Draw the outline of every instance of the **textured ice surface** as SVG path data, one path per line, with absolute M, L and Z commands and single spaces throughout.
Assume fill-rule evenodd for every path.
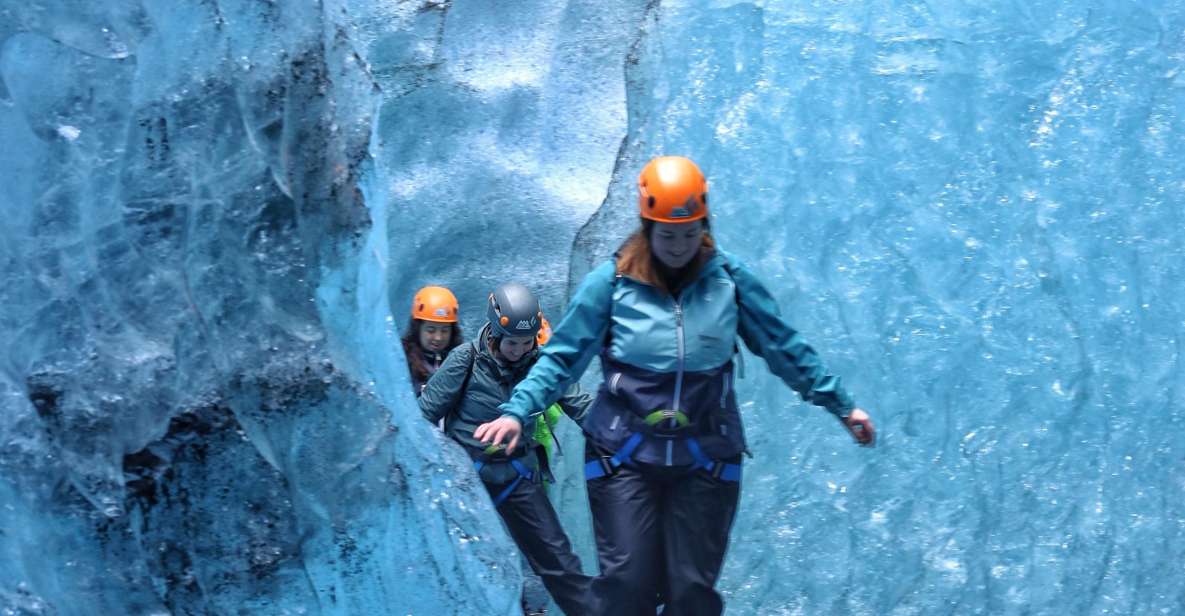
M 574 273 L 609 251 L 632 223 L 630 177 L 648 156 L 663 152 L 695 155 L 712 178 L 714 226 L 721 244 L 746 259 L 775 290 L 786 315 L 814 344 L 881 424 L 881 447 L 857 451 L 823 413 L 803 407 L 750 356 L 748 378 L 739 385 L 752 452 L 729 559 L 720 584 L 736 614 L 1175 613 L 1185 610 L 1185 582 L 1172 572 L 1185 555 L 1182 423 L 1185 242 L 1181 238 L 1185 147 L 1185 10 L 1172 3 L 813 3 L 665 3 L 652 13 L 635 63 L 628 63 L 630 133 L 608 201 L 581 237 Z
M 582 2 L 493 5 L 476 2 L 11 2 L 0 5 L 0 379 L 0 608 L 17 613 L 515 613 L 518 563 L 464 461 L 415 416 L 394 340 L 415 287 L 444 282 L 459 291 L 465 326 L 474 333 L 489 288 L 512 277 L 534 284 L 557 314 L 571 285 L 634 227 L 633 177 L 652 154 L 693 155 L 711 176 L 715 235 L 771 285 L 784 310 L 880 423 L 882 446 L 860 451 L 823 412 L 805 407 L 751 355 L 740 388 L 752 453 L 722 588 L 732 614 L 1170 614 L 1185 611 L 1185 483 L 1181 481 L 1184 305 L 1185 11 L 1178 3 L 734 2 Z M 574 539 L 592 566 L 577 436 L 566 429 L 560 508 Z
M 0 612 L 42 614 L 300 614 L 445 613 L 462 608 L 507 615 L 518 610 L 517 561 L 466 461 L 415 416 L 401 357 L 388 326 L 386 213 L 363 178 L 380 97 L 356 49 L 340 3 L 6 3 L 2 11 L 0 201 L 5 219 L 0 241 L 4 412 L 0 422 Z

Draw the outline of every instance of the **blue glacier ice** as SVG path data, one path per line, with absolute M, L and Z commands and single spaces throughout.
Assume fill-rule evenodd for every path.
M 210 0 L 206 2 L 33 0 L 0 4 L 0 416 L 0 614 L 518 614 L 520 563 L 462 453 L 417 416 L 397 342 L 412 291 L 427 283 L 453 286 L 469 333 L 481 325 L 484 296 L 498 281 L 521 279 L 542 293 L 545 313 L 559 315 L 573 285 L 635 226 L 633 177 L 651 155 L 693 156 L 711 177 L 714 234 L 770 284 L 784 311 L 879 422 L 881 445 L 859 450 L 826 414 L 803 404 L 750 354 L 739 387 L 750 443 L 741 507 L 720 587 L 733 614 L 1185 614 L 1185 444 L 1185 298 L 1185 6 L 1171 2 L 763 2 L 622 0 L 517 3 Z M 575 429 L 567 425 L 556 502 L 587 567 L 595 567 Z
M 465 458 L 411 412 L 413 405 L 386 304 L 387 214 L 365 183 L 379 92 L 360 55 L 341 4 L 224 2 L 188 5 L 79 2 L 5 7 L 0 75 L 4 81 L 3 132 L 4 393 L 0 605 L 7 613 L 62 614 L 286 614 L 439 613 L 440 606 L 465 605 L 487 613 L 512 614 L 518 605 L 517 560 Z

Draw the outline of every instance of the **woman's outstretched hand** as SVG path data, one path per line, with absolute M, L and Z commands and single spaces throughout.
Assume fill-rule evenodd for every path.
M 512 453 L 517 446 L 522 430 L 521 422 L 511 417 L 505 416 L 495 420 L 478 426 L 473 436 L 484 444 L 491 444 L 495 446 L 502 444 L 504 440 L 509 439 L 506 450 L 507 454 Z
M 868 413 L 859 408 L 855 408 L 846 419 L 841 419 L 843 424 L 859 445 L 864 446 L 874 446 L 875 442 L 876 432 L 872 421 Z

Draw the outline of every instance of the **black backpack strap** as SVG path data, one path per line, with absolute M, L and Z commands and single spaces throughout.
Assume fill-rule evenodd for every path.
M 460 399 L 463 399 L 467 389 L 470 380 L 472 376 L 478 351 L 477 342 L 470 342 L 470 352 L 467 372 L 460 389 Z
M 446 425 L 449 423 L 449 417 L 457 415 L 457 412 L 464 399 L 474 369 L 477 352 L 478 350 L 475 342 L 471 342 L 467 372 L 464 378 L 458 394 L 457 401 L 450 412 L 443 418 Z

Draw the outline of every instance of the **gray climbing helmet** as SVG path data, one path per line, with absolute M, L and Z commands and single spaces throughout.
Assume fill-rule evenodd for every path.
M 542 315 L 538 300 L 531 291 L 521 284 L 509 283 L 498 287 L 489 295 L 487 315 L 493 333 L 497 336 L 517 337 L 522 336 L 535 336 L 541 326 Z

